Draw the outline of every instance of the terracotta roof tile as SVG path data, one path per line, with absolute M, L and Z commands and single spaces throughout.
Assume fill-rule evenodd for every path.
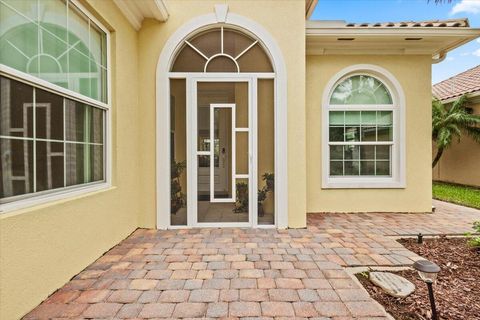
M 434 28 L 443 27 L 459 27 L 466 28 L 470 26 L 468 20 L 469 19 L 449 19 L 447 20 L 436 20 L 422 21 L 414 22 L 416 21 L 394 22 L 366 23 L 347 23 L 345 27 L 356 28 L 419 28 L 419 27 L 423 28 L 436 27 Z
M 480 91 L 480 64 L 478 66 L 458 74 L 450 78 L 433 85 L 432 90 L 435 97 L 440 100 L 444 100 L 460 96 L 464 94 Z

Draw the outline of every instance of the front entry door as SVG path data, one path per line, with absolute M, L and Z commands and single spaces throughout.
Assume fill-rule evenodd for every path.
M 255 133 L 253 120 L 251 116 L 253 105 L 251 97 L 252 83 L 250 79 L 234 79 L 218 81 L 212 78 L 206 79 L 192 79 L 191 85 L 193 94 L 188 107 L 191 123 L 189 136 L 191 140 L 189 149 L 191 162 L 187 169 L 190 183 L 187 187 L 191 195 L 187 200 L 188 210 L 191 222 L 196 225 L 204 225 L 222 226 L 227 225 L 250 226 L 252 221 L 251 214 L 255 210 L 254 206 L 256 199 L 254 175 L 254 167 L 253 137 Z

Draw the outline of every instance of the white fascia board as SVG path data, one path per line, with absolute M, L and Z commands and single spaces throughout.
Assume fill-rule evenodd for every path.
M 153 18 L 160 22 L 164 22 L 169 18 L 169 13 L 164 0 L 113 0 L 117 6 L 133 27 L 138 31 L 141 27 L 142 23 L 145 18 Z

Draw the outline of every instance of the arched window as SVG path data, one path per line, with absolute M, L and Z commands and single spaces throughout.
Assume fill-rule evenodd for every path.
M 172 72 L 231 72 L 235 73 L 246 72 L 273 72 L 273 68 L 269 57 L 257 39 L 244 33 L 232 28 L 222 26 L 207 30 L 196 35 L 184 41 L 172 65 Z
M 329 93 L 327 104 L 324 108 L 327 119 L 326 145 L 329 147 L 325 150 L 324 181 L 325 187 L 394 187 L 399 185 L 400 177 L 400 143 L 399 139 L 400 131 L 400 108 L 398 94 L 388 79 L 381 79 L 381 75 L 371 73 L 366 70 L 348 73 L 335 82 Z

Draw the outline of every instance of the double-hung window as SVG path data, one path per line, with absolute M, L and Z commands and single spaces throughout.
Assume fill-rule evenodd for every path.
M 74 192 L 83 192 L 106 186 L 109 179 L 107 161 L 109 104 L 108 87 L 108 31 L 75 0 L 32 0 L 28 1 L 0 0 L 0 204 L 2 211 L 44 201 Z
M 400 174 L 400 145 L 399 140 L 400 130 L 399 107 L 398 100 L 384 82 L 371 75 L 365 74 L 350 74 L 336 83 L 331 91 L 325 111 L 327 120 L 325 134 L 326 138 L 324 152 L 324 187 L 338 188 L 401 187 Z

